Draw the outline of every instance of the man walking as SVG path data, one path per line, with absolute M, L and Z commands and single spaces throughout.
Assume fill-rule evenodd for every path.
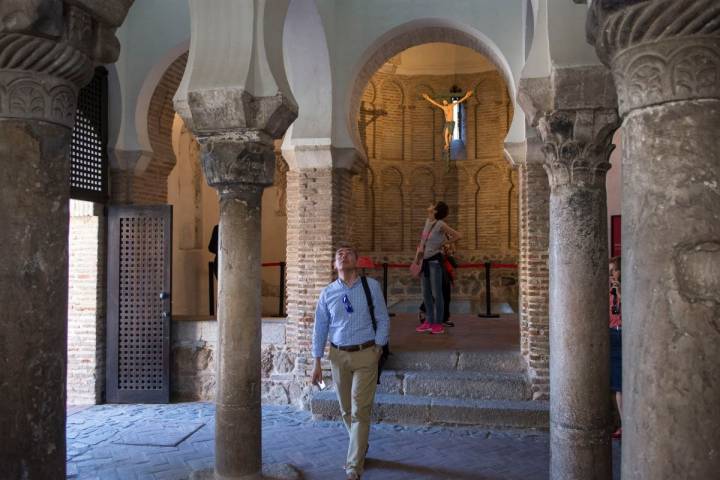
M 357 254 L 353 247 L 345 246 L 336 250 L 334 266 L 338 273 L 338 279 L 327 286 L 322 291 L 316 308 L 312 350 L 315 361 L 312 377 L 312 384 L 319 384 L 322 380 L 321 362 L 326 342 L 330 340 L 329 359 L 343 421 L 349 433 L 349 443 L 345 468 L 348 480 L 358 480 L 362 473 L 368 446 L 371 411 L 375 393 L 378 373 L 378 362 L 382 353 L 382 346 L 387 344 L 389 336 L 389 317 L 380 285 L 373 279 L 367 278 L 371 302 L 369 302 L 356 267 Z M 369 303 L 374 304 L 374 314 L 377 325 L 374 329 Z

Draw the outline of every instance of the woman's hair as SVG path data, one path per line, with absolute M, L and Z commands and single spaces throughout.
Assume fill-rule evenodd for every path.
M 441 220 L 447 217 L 448 213 L 449 213 L 449 209 L 448 205 L 444 202 L 442 201 L 438 201 L 436 205 L 435 219 L 437 220 Z

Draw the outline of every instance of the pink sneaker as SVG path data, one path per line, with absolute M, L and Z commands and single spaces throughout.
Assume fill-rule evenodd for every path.
M 430 333 L 435 334 L 444 334 L 445 330 L 442 324 L 433 324 L 432 326 L 431 324 L 431 329 Z
M 421 333 L 430 332 L 432 327 L 426 320 L 425 322 L 418 326 L 415 330 L 416 332 Z

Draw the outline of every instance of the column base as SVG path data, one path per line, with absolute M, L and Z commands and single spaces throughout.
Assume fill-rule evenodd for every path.
M 213 469 L 209 469 L 192 472 L 188 480 L 301 480 L 304 478 L 300 470 L 289 464 L 264 464 L 261 475 L 246 476 L 234 478 L 224 478 L 216 477 Z

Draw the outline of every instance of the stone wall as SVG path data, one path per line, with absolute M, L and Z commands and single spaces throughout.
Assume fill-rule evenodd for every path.
M 106 219 L 102 213 L 102 207 L 89 203 L 72 200 L 71 206 L 69 246 L 68 299 L 68 353 L 67 376 L 67 405 L 95 404 L 102 402 L 105 384 L 105 284 Z
M 199 317 L 179 317 L 172 323 L 172 362 L 171 379 L 172 397 L 174 401 L 213 401 L 215 397 L 216 377 L 216 354 L 218 334 L 218 324 L 214 319 Z M 292 399 L 301 405 L 308 402 L 310 387 L 306 385 L 309 377 L 297 376 L 293 373 L 297 369 L 296 354 L 289 350 L 287 344 L 287 322 L 283 319 L 265 318 L 262 324 L 262 401 L 274 404 L 290 404 Z

